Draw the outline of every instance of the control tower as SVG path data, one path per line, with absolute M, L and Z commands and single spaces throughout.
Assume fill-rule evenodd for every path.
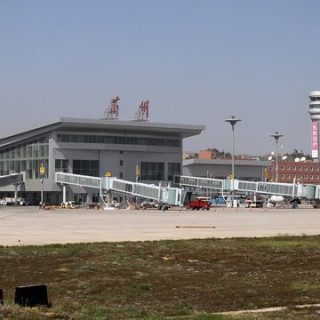
M 311 141 L 312 158 L 315 159 L 319 160 L 320 151 L 319 148 L 320 147 L 319 140 L 319 132 L 320 110 L 320 91 L 312 91 L 309 95 L 310 100 L 309 103 L 309 111 L 308 111 L 311 117 L 312 122 Z

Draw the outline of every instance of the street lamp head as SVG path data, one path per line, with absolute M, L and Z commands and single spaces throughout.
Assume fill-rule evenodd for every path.
M 281 137 L 283 137 L 283 135 L 276 131 L 275 133 L 270 135 L 270 136 L 274 138 L 277 143 L 279 139 Z
M 225 122 L 227 122 L 231 124 L 232 128 L 233 129 L 236 123 L 241 121 L 241 119 L 237 119 L 235 116 L 231 116 L 231 118 L 226 119 Z

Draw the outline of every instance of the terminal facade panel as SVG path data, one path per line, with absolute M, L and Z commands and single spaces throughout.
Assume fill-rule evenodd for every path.
M 62 201 L 62 192 L 61 186 L 55 183 L 55 172 L 64 172 L 101 177 L 107 174 L 131 181 L 138 179 L 146 183 L 155 183 L 173 180 L 174 176 L 182 173 L 182 147 L 183 139 L 200 133 L 204 130 L 204 126 L 173 124 L 154 123 L 142 121 L 96 120 L 88 119 L 61 118 L 59 122 L 14 135 L 0 140 L 0 175 L 21 172 L 25 173 L 25 183 L 19 187 L 19 196 L 27 199 L 35 204 L 39 202 L 41 189 L 44 189 L 44 202 L 49 203 L 58 203 Z M 98 197 L 95 191 L 80 187 L 67 186 L 68 200 L 94 202 Z M 0 197 L 11 196 L 15 186 L 0 187 Z

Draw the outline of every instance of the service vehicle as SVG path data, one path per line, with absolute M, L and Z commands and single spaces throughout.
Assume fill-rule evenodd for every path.
M 191 199 L 187 206 L 187 208 L 194 210 L 208 210 L 210 209 L 210 205 L 211 203 L 209 198 L 207 197 L 203 197 L 199 196 L 195 198 L 190 197 L 192 198 Z
M 221 196 L 217 196 L 211 199 L 211 205 L 214 206 L 227 206 L 227 203 L 231 201 L 230 200 L 228 196 L 219 195 Z

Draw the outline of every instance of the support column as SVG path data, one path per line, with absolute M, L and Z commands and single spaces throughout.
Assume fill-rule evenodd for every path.
M 66 198 L 66 185 L 63 185 L 63 198 L 62 202 L 66 202 L 67 201 Z
M 17 203 L 18 191 L 18 186 L 16 183 L 14 186 L 15 191 L 14 189 L 14 199 L 15 205 Z
M 111 191 L 107 191 L 107 196 L 106 197 L 107 203 L 110 207 L 112 203 L 112 196 Z

